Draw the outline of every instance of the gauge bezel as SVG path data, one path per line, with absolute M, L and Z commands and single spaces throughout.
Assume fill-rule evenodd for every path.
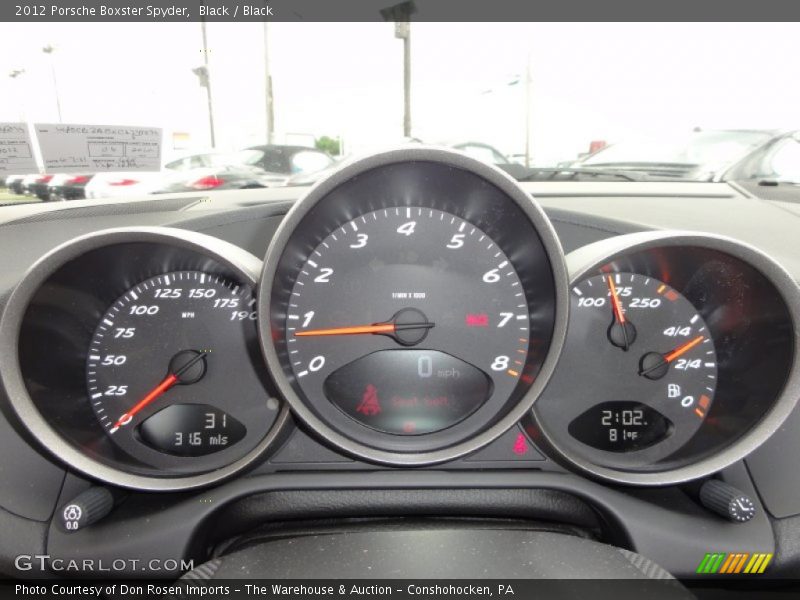
M 280 225 L 267 250 L 258 295 L 262 347 L 270 372 L 282 395 L 294 413 L 325 441 L 353 456 L 377 463 L 396 466 L 419 466 L 445 462 L 472 452 L 491 442 L 527 414 L 553 372 L 564 342 L 569 309 L 568 280 L 563 251 L 552 225 L 542 209 L 511 177 L 496 168 L 454 151 L 434 147 L 413 146 L 393 149 L 350 162 L 313 186 L 307 194 L 293 206 Z M 495 187 L 520 209 L 537 233 L 552 273 L 554 297 L 554 319 L 549 348 L 533 384 L 514 406 L 488 427 L 438 448 L 412 451 L 376 447 L 344 434 L 316 414 L 298 394 L 284 372 L 284 367 L 272 339 L 273 289 L 278 279 L 281 259 L 297 227 L 329 193 L 361 174 L 401 163 L 432 163 L 467 172 Z
M 751 246 L 727 237 L 694 232 L 672 231 L 630 233 L 603 240 L 575 250 L 566 257 L 572 286 L 593 275 L 601 273 L 603 268 L 616 261 L 625 261 L 638 254 L 663 248 L 685 248 L 698 247 L 728 255 L 751 267 L 765 278 L 780 295 L 791 321 L 793 340 L 793 356 L 781 390 L 764 414 L 747 430 L 719 450 L 692 463 L 671 468 L 636 471 L 618 469 L 596 464 L 567 448 L 547 426 L 534 405 L 526 427 L 549 455 L 569 468 L 574 468 L 597 479 L 628 485 L 651 486 L 672 485 L 708 476 L 744 458 L 762 444 L 778 429 L 794 408 L 800 394 L 800 287 L 783 267 L 766 254 Z
M 51 250 L 31 266 L 11 293 L 0 320 L 0 351 L 6 359 L 0 362 L 0 382 L 4 387 L 11 405 L 19 420 L 43 448 L 71 467 L 91 477 L 119 486 L 148 491 L 172 491 L 192 489 L 213 484 L 230 477 L 256 462 L 281 434 L 289 420 L 289 410 L 284 402 L 279 408 L 277 418 L 265 437 L 251 450 L 242 457 L 223 467 L 209 472 L 184 476 L 154 476 L 132 473 L 97 459 L 83 452 L 54 428 L 40 410 L 28 391 L 20 362 L 19 339 L 25 316 L 31 301 L 42 286 L 66 264 L 96 250 L 129 243 L 147 243 L 189 251 L 220 265 L 256 290 L 262 261 L 241 248 L 217 238 L 194 232 L 164 227 L 128 227 L 103 230 L 73 239 Z

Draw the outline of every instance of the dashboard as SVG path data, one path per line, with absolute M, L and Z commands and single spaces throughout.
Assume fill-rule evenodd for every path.
M 800 391 L 800 287 L 783 265 L 757 247 L 721 234 L 660 228 L 539 205 L 523 187 L 498 170 L 455 152 L 414 146 L 351 161 L 290 203 L 274 190 L 258 192 L 275 199 L 209 211 L 204 198 L 176 195 L 159 200 L 72 209 L 92 227 L 2 273 L 0 345 L 5 443 L 19 452 L 36 493 L 10 486 L 0 499 L 0 526 L 27 531 L 20 537 L 56 556 L 166 556 L 205 559 L 255 527 L 294 520 L 453 515 L 543 520 L 585 530 L 593 537 L 644 553 L 678 576 L 691 576 L 706 547 L 771 552 L 777 547 L 769 506 L 757 489 L 765 469 L 748 470 L 745 461 L 789 427 Z M 58 213 L 33 213 L 0 227 L 47 230 L 63 224 Z M 92 494 L 104 513 L 95 518 L 89 501 L 84 515 L 67 514 L 81 494 Z M 739 501 L 728 512 L 716 510 L 709 485 Z M 159 219 L 199 205 L 200 211 L 173 224 Z M 788 550 L 782 559 L 790 572 L 796 556 Z M 8 466 L 10 484 L 22 474 Z M 5 558 L 22 549 L 3 546 Z M 707 540 L 693 534 L 702 525 Z

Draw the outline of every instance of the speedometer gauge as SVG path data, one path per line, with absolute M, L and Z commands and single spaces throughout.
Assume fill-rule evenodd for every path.
M 170 457 L 201 457 L 223 452 L 248 438 L 261 439 L 271 423 L 270 412 L 258 393 L 260 385 L 247 386 L 242 377 L 230 378 L 230 373 L 249 360 L 246 347 L 238 342 L 242 335 L 242 322 L 255 322 L 254 298 L 251 287 L 228 281 L 220 276 L 196 271 L 178 271 L 156 276 L 141 282 L 122 295 L 102 317 L 93 336 L 87 356 L 87 389 L 94 413 L 114 443 L 129 453 L 151 462 L 176 462 Z
M 0 344 L 9 349 L 9 361 L 0 361 L 0 374 L 21 419 L 40 443 L 62 461 L 93 478 L 126 487 L 151 490 L 182 490 L 216 483 L 261 461 L 280 435 L 289 415 L 264 369 L 259 346 L 255 286 L 262 261 L 234 245 L 203 234 L 166 228 L 129 228 L 97 232 L 62 245 L 40 259 L 15 290 L 0 323 Z
M 390 464 L 427 464 L 457 457 L 493 440 L 523 415 L 549 377 L 565 329 L 567 292 L 561 254 L 552 229 L 538 206 L 507 176 L 462 154 L 423 148 L 384 153 L 347 166 L 313 189 L 287 216 L 269 248 L 259 294 L 263 349 L 275 381 L 297 415 L 329 442 L 358 457 Z

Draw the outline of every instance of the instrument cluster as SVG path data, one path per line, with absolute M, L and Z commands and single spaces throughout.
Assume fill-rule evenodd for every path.
M 0 377 L 17 418 L 43 447 L 77 470 L 113 484 L 145 490 L 175 490 L 211 485 L 268 459 L 292 427 L 290 413 L 325 444 L 346 455 L 386 467 L 438 465 L 477 451 L 520 422 L 549 457 L 582 474 L 619 483 L 657 486 L 706 476 L 747 455 L 780 426 L 798 399 L 798 286 L 778 264 L 757 250 L 729 239 L 692 233 L 666 232 L 618 236 L 580 249 L 565 257 L 549 219 L 527 193 L 502 172 L 455 152 L 419 147 L 384 152 L 346 165 L 312 188 L 286 215 L 262 261 L 239 248 L 206 235 L 165 228 L 131 228 L 101 231 L 67 242 L 40 259 L 21 280 L 6 303 L 0 323 Z

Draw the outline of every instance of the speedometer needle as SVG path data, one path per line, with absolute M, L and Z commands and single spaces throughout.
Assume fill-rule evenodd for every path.
M 665 354 L 654 352 L 648 352 L 641 358 L 639 375 L 647 377 L 650 379 L 658 379 L 662 377 L 666 374 L 669 364 L 674 360 L 687 352 L 705 340 L 705 336 L 700 335 Z
M 175 385 L 181 382 L 181 376 L 185 373 L 195 364 L 206 356 L 207 351 L 201 351 L 184 365 L 170 373 L 155 387 L 149 392 L 136 404 L 130 409 L 119 417 L 112 427 L 109 432 L 113 434 L 121 427 L 130 423 L 135 415 L 158 398 Z M 178 356 L 184 353 L 179 353 L 173 360 Z

